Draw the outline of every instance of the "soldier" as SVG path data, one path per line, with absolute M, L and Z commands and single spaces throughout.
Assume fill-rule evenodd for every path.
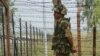
M 72 53 L 76 52 L 77 51 L 73 49 L 73 43 L 71 29 L 70 18 L 67 18 L 63 17 L 67 14 L 67 10 L 65 6 L 61 4 L 61 1 L 59 0 L 53 0 L 54 8 L 53 7 L 54 13 L 55 23 L 54 36 L 52 42 L 53 46 L 52 44 L 52 51 L 53 49 L 56 55 L 57 56 L 69 56 L 71 52 Z

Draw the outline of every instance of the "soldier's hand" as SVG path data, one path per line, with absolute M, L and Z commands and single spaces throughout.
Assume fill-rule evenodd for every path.
M 76 53 L 77 51 L 74 47 L 72 50 L 72 53 Z

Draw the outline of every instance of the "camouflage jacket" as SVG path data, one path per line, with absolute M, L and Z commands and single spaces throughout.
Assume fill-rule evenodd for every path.
M 53 50 L 57 53 L 62 53 L 63 54 L 70 53 L 72 48 L 71 47 L 67 40 L 67 37 L 71 37 L 72 36 L 71 31 L 70 20 L 67 18 L 64 19 L 60 21 L 62 22 L 58 23 L 57 24 L 55 28 L 55 32 L 52 42 L 52 50 Z

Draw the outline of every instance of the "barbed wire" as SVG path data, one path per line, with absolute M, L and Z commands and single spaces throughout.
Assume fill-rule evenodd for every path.
M 36 13 L 36 12 L 45 13 L 46 14 L 49 13 L 50 14 L 50 13 L 54 13 L 52 11 L 40 11 L 36 9 L 33 9 L 34 8 L 28 7 L 29 9 L 24 8 L 24 9 L 19 9 L 19 11 L 16 11 L 16 13 L 17 15 L 15 15 L 15 18 L 18 18 L 15 20 L 15 23 L 16 21 L 19 22 L 19 18 L 21 18 L 21 17 L 27 17 L 30 18 L 30 17 L 33 17 L 33 18 L 44 18 L 42 16 L 34 16 L 34 14 L 38 14 L 39 15 L 39 13 Z M 21 6 L 24 7 L 24 6 L 34 6 L 35 7 L 36 6 L 36 7 L 41 7 L 42 8 L 44 7 L 44 8 L 49 8 L 49 7 L 52 7 L 52 5 L 46 5 L 46 6 L 38 5 L 38 4 L 41 4 L 44 3 L 44 4 L 51 4 L 52 2 L 34 2 L 33 0 L 32 2 L 26 2 L 26 1 L 18 1 L 17 0 L 15 2 L 18 3 L 18 4 L 15 4 L 16 6 Z M 86 56 L 86 55 L 92 55 L 92 44 L 94 44 L 92 43 L 93 42 L 93 39 L 91 37 L 89 39 L 86 38 L 86 39 L 85 38 L 81 38 L 82 41 L 86 44 L 82 44 L 82 46 L 81 46 L 83 48 L 89 49 L 89 50 L 82 50 L 82 55 Z M 44 55 L 44 45 L 43 44 L 40 44 L 41 42 L 39 39 L 38 40 L 40 43 L 36 44 L 37 43 L 37 39 L 35 40 L 35 42 L 33 41 L 33 43 L 35 43 L 35 45 L 33 44 L 35 47 L 33 47 L 33 53 L 34 55 L 39 56 L 39 54 L 37 52 L 39 52 L 42 53 L 42 55 Z M 22 27 L 22 30 L 25 30 L 25 22 L 26 22 L 26 20 L 22 20 L 22 25 L 23 27 Z M 39 28 L 39 27 L 31 26 L 35 28 L 38 28 L 38 31 L 39 29 L 42 31 L 43 34 L 45 33 L 41 30 L 44 29 L 44 28 L 41 27 Z M 32 23 L 43 23 L 43 21 L 33 21 L 31 20 Z M 25 42 L 26 38 L 23 40 L 23 51 L 24 51 L 24 49 L 26 46 L 25 46 L 26 44 L 24 45 L 24 42 Z M 45 18 L 52 18 L 53 19 L 53 16 L 48 16 L 47 17 L 45 16 Z M 28 28 L 28 30 L 31 28 L 29 27 L 30 21 L 27 21 L 28 22 L 28 27 L 27 28 Z M 50 24 L 53 23 L 53 22 L 50 21 L 46 21 L 45 23 L 50 23 Z M 23 13 L 23 12 L 26 13 L 26 14 L 19 16 L 20 13 Z M 30 44 L 27 45 L 30 47 L 28 48 L 29 50 L 28 51 L 31 52 L 31 50 L 29 49 L 30 48 L 31 45 Z M 14 27 L 19 29 L 20 27 L 19 27 L 19 24 L 17 24 L 17 26 Z M 54 30 L 54 28 L 45 28 L 45 29 Z M 20 50 L 20 48 L 18 44 L 20 44 L 20 43 L 17 44 L 18 46 L 17 46 L 19 51 Z M 74 11 L 70 11 L 68 13 L 74 12 L 73 13 L 78 13 Z M 39 48 L 39 45 L 41 45 L 42 47 L 40 50 L 38 49 Z M 48 49 L 48 52 L 51 52 L 52 50 L 51 49 Z M 100 42 L 100 40 L 95 41 L 98 43 Z M 23 2 L 25 2 L 27 5 L 23 4 Z M 29 41 L 29 44 L 31 40 L 30 39 L 27 40 Z M 20 41 L 20 39 L 18 38 L 17 41 Z M 97 46 L 98 49 L 100 48 L 100 46 Z M 26 52 L 23 52 L 23 54 L 26 54 Z M 48 39 L 48 40 L 52 40 L 52 36 L 51 39 Z M 72 23 L 72 24 L 77 24 L 77 23 Z M 77 39 L 74 40 L 74 41 L 77 41 Z M 51 43 L 51 41 L 50 42 L 48 41 L 49 43 L 48 44 Z M 28 5 L 28 3 L 32 5 Z M 33 12 L 29 10 L 33 10 Z M 89 43 L 89 45 L 87 45 L 87 43 Z M 34 40 L 34 38 L 32 37 L 33 39 L 32 40 Z M 19 3 L 22 3 L 22 4 L 19 4 Z M 68 3 L 65 3 L 65 4 L 68 4 Z M 74 6 L 71 7 L 74 8 Z M 75 16 L 72 16 L 74 18 Z M 35 32 L 36 32 L 36 29 L 35 29 Z M 73 29 L 73 30 L 76 30 L 76 29 Z M 17 30 L 16 30 L 16 33 L 17 33 Z M 97 52 L 100 52 L 100 51 L 97 51 Z M 20 52 L 17 53 L 20 54 Z M 71 3 L 69 3 L 70 5 Z M 29 14 L 28 16 L 27 14 Z M 88 32 L 87 34 L 89 34 Z M 50 44 L 49 46 L 51 46 Z M 22 31 L 25 32 L 25 31 Z M 38 35 L 38 34 L 35 34 Z M 35 4 L 33 5 L 33 4 Z M 70 8 L 68 7 L 68 8 Z M 40 9 L 38 8 L 38 9 Z M 30 32 L 28 31 L 28 32 Z M 29 35 L 30 33 L 28 35 Z M 36 37 L 37 38 L 37 36 Z M 1 37 L 0 38 L 1 39 Z M 0 42 L 0 43 L 2 43 Z M 0 49 L 2 49 L 0 48 Z M 88 52 L 90 52 L 88 53 Z M 28 53 L 28 54 L 30 54 Z M 19 55 L 19 56 L 21 56 Z M 65 1 L 65 0 L 64 0 Z M 73 3 L 74 4 L 74 3 Z M 99 5 L 98 5 L 99 6 Z M 76 7 L 76 6 L 75 6 Z M 83 6 L 82 6 L 83 7 Z M 35 13 L 34 12 L 35 12 Z M 30 14 L 31 14 L 31 15 Z M 42 24 L 41 24 L 42 25 Z M 81 30 L 82 30 L 82 29 Z M 19 31 L 18 31 L 19 32 Z M 74 36 L 73 36 L 74 37 Z M 99 36 L 98 36 L 99 37 Z M 97 39 L 98 39 L 98 38 Z M 85 46 L 84 46 L 85 45 Z M 26 49 L 25 50 L 26 50 Z M 36 49 L 36 50 L 35 49 Z M 91 49 L 91 50 L 90 50 Z M 36 52 L 36 53 L 35 53 Z M 34 53 L 35 53 L 35 54 Z M 99 55 L 98 55 L 99 56 Z

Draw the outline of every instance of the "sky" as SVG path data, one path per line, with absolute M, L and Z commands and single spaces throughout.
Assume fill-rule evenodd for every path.
M 45 28 L 44 27 L 44 22 L 45 20 L 45 25 L 47 32 L 51 33 L 52 31 L 53 33 L 54 23 L 54 18 L 52 9 L 53 7 L 52 0 L 44 0 L 45 4 L 44 2 L 44 7 L 43 6 L 43 2 L 42 4 L 43 0 L 12 0 L 13 3 L 14 1 L 14 6 L 13 7 L 18 9 L 15 11 L 15 13 L 14 18 L 16 23 L 20 22 L 19 21 L 19 18 L 21 18 L 23 23 L 23 27 L 26 25 L 24 24 L 26 20 L 27 21 L 28 21 L 29 24 L 31 21 L 32 25 L 32 26 L 37 27 L 41 29 Z M 76 21 L 77 23 L 76 19 L 78 18 L 76 17 L 77 13 L 77 6 L 76 8 L 77 4 L 76 0 L 62 0 L 62 2 L 66 7 L 68 10 L 68 12 L 66 16 L 64 17 L 70 17 L 71 19 L 71 24 L 72 30 L 75 29 L 73 30 L 77 29 Z M 80 24 L 82 25 L 81 28 L 86 27 L 86 24 Z M 16 24 L 17 26 L 19 25 L 17 24 Z M 42 9 L 44 8 L 44 10 Z

